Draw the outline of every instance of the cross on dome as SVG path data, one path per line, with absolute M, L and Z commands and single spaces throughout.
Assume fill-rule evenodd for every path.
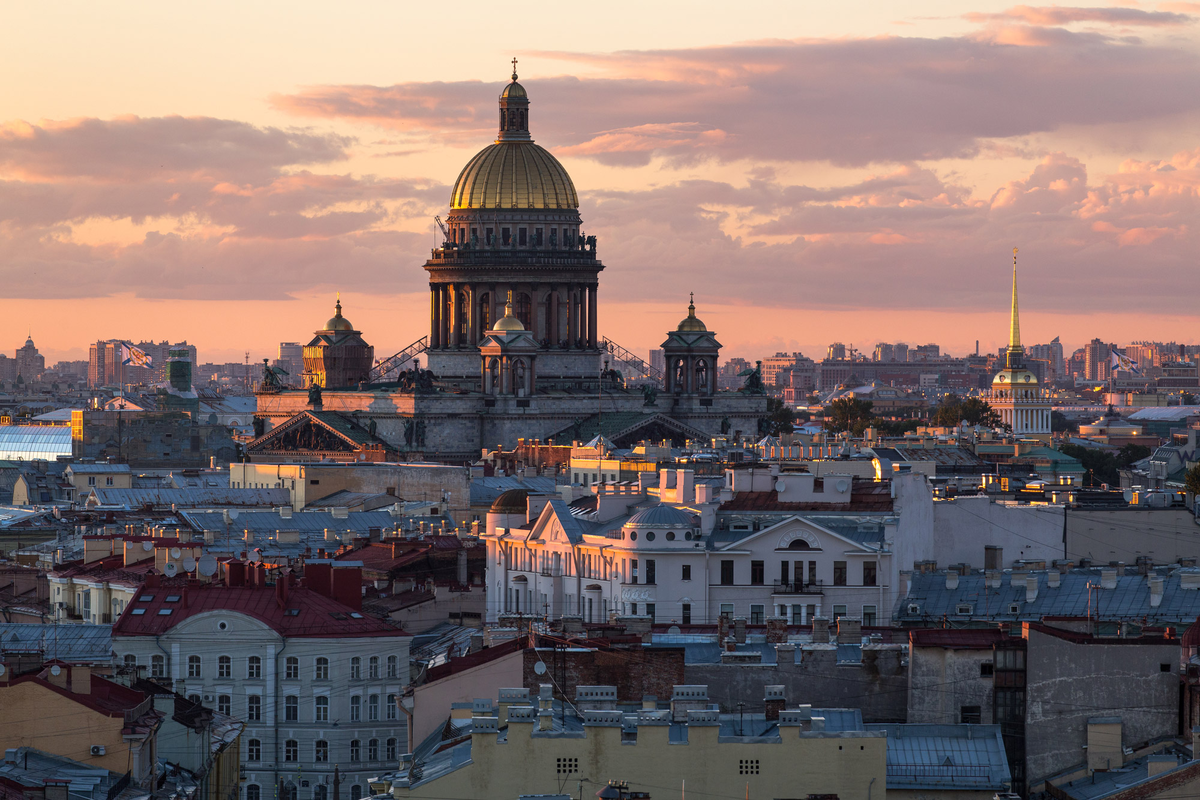
M 517 71 L 517 66 L 518 60 L 514 57 L 512 60 L 513 69 L 512 78 L 513 81 L 516 82 L 518 78 Z

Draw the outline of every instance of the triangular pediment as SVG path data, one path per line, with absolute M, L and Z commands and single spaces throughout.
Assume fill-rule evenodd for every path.
M 248 453 L 298 453 L 311 452 L 352 454 L 373 441 L 384 443 L 356 424 L 338 415 L 335 421 L 323 419 L 321 414 L 305 411 L 291 418 L 245 446 Z
M 862 549 L 861 543 L 799 516 L 794 516 L 738 540 L 721 545 L 718 549 L 742 549 L 751 544 L 767 544 L 776 550 L 791 550 L 794 543 L 803 543 L 808 550 L 825 550 Z

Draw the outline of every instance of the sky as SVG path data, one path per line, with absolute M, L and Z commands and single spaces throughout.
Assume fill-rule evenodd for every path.
M 870 352 L 876 342 L 938 343 L 952 354 L 994 350 L 1006 340 L 1013 248 L 1018 246 L 1023 338 L 1029 344 L 1060 336 L 1068 352 L 1096 336 L 1119 343 L 1143 339 L 1197 342 L 1194 290 L 1200 235 L 1200 2 L 1041 6 L 994 2 L 610 2 L 584 6 L 534 1 L 499 14 L 494 3 L 423 4 L 291 2 L 9 4 L 0 38 L 0 303 L 0 349 L 12 351 L 30 334 L 49 361 L 87 358 L 87 342 L 111 338 L 189 340 L 205 362 L 274 357 L 280 341 L 307 341 L 331 314 L 336 291 L 349 318 L 383 358 L 428 333 L 427 277 L 422 268 L 461 165 L 495 138 L 495 102 L 515 59 L 531 101 L 532 136 L 561 160 L 577 184 L 586 234 L 596 235 L 601 259 L 600 332 L 632 351 L 655 348 L 685 314 L 689 292 L 729 358 L 797 351 L 818 359 L 834 340 Z

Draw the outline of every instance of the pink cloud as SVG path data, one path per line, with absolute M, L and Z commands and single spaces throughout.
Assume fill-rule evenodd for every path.
M 553 58 L 576 63 L 598 77 L 558 77 L 526 82 L 532 99 L 531 128 L 537 140 L 562 152 L 614 164 L 645 164 L 657 156 L 691 163 L 698 159 L 790 161 L 827 160 L 843 166 L 972 156 L 993 141 L 1074 126 L 1143 122 L 1200 109 L 1200 57 L 1188 50 L 1048 27 L 1018 25 L 956 38 L 881 37 L 869 39 L 774 41 L 706 48 L 591 54 L 555 52 Z M 495 100 L 501 85 L 466 82 L 316 87 L 272 99 L 276 108 L 308 118 L 355 120 L 445 142 L 478 144 L 494 131 Z
M 1098 7 L 1041 6 L 1018 5 L 997 14 L 972 12 L 963 16 L 969 21 L 978 23 L 987 22 L 1009 22 L 1016 21 L 1038 26 L 1061 26 L 1084 22 L 1124 26 L 1172 27 L 1193 24 L 1197 19 L 1193 16 L 1179 11 L 1199 11 L 1195 4 L 1181 4 L 1193 8 L 1169 9 L 1154 11 L 1147 11 L 1135 8 Z

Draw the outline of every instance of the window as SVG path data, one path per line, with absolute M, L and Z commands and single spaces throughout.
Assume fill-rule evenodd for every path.
M 132 654 L 126 654 L 123 659 L 123 663 L 125 668 L 131 669 L 136 667 L 136 656 Z
M 352 762 L 357 762 L 361 760 L 360 741 L 356 739 L 350 741 L 349 746 L 349 760 Z
M 231 678 L 232 674 L 232 660 L 230 656 L 223 655 L 218 658 L 218 678 Z
M 260 800 L 260 789 L 258 785 L 252 784 L 248 784 L 246 788 L 246 800 Z
M 847 585 L 847 562 L 843 561 L 834 561 L 834 586 L 843 586 Z
M 731 617 L 734 613 L 734 603 L 721 603 L 719 609 L 719 615 Z
M 114 484 L 114 479 L 111 477 L 106 477 L 106 486 L 113 486 Z
M 200 655 L 192 655 L 188 657 L 188 678 L 198 678 L 202 677 L 202 663 Z
M 804 606 L 801 604 L 793 604 L 791 607 L 791 625 L 800 625 L 804 624 Z
M 734 581 L 734 564 L 733 560 L 722 560 L 720 570 L 720 585 L 733 585 Z
M 760 774 L 760 763 L 758 759 L 739 759 L 739 775 L 756 775 Z
M 397 716 L 396 695 L 390 693 L 386 698 L 386 716 L 387 720 L 396 720 Z
M 299 661 L 298 657 L 287 657 L 285 664 L 285 678 L 291 680 L 299 680 Z
M 992 677 L 994 674 L 994 665 L 990 662 L 982 662 L 980 665 L 980 677 Z
M 151 677 L 166 677 L 165 660 L 165 656 L 156 654 L 151 656 Z
M 193 703 L 197 705 L 201 703 L 201 695 L 193 693 L 188 695 L 188 700 Z
M 314 699 L 314 722 L 329 722 L 329 698 L 325 696 L 319 696 Z
M 379 721 L 379 704 L 380 696 L 377 694 L 371 694 L 368 698 L 368 721 Z
M 392 655 L 387 657 L 387 678 L 398 678 L 398 656 Z
M 287 783 L 282 786 L 279 795 L 279 800 L 298 800 L 298 793 L 296 785 L 289 780 Z
M 314 762 L 319 763 L 324 763 L 328 762 L 329 743 L 325 740 L 317 740 L 314 744 Z
M 630 559 L 631 569 L 631 573 L 630 584 L 638 584 L 638 559 Z
M 397 759 L 397 738 L 388 738 L 385 744 L 386 748 L 385 752 L 387 761 L 393 761 Z
M 956 614 L 962 616 L 970 616 L 973 612 L 973 605 L 969 603 L 961 603 L 956 605 Z
M 572 757 L 561 757 L 556 759 L 556 774 L 561 775 L 570 775 L 578 773 L 578 758 Z
M 261 712 L 262 702 L 261 695 L 248 695 L 247 716 L 248 721 L 261 721 Z
M 96 484 L 96 479 L 94 476 L 90 476 L 87 478 L 87 482 L 89 486 L 95 486 Z
M 760 560 L 751 561 L 750 581 L 751 585 L 763 585 L 765 573 L 764 562 Z
M 863 576 L 862 585 L 867 586 L 876 586 L 876 561 L 867 561 L 863 563 Z
M 362 796 L 362 789 L 361 785 L 354 785 L 351 787 L 350 800 L 359 800 Z
M 682 623 L 685 625 L 691 625 L 691 604 L 682 604 Z
M 980 724 L 982 718 L 981 711 L 981 707 L 977 705 L 973 705 L 967 706 L 965 705 L 960 707 L 960 720 L 961 724 Z
M 379 657 L 375 656 L 369 657 L 368 666 L 368 679 L 379 679 L 380 675 L 380 666 Z
M 764 624 L 764 606 L 760 604 L 752 604 L 750 607 L 750 624 L 755 624 L 759 625 Z
M 645 583 L 651 585 L 656 584 L 656 561 L 652 559 L 647 559 L 645 567 Z
M 223 694 L 218 696 L 217 709 L 219 713 L 226 715 L 231 715 L 231 695 Z
M 250 656 L 248 660 L 247 669 L 247 678 L 254 679 L 261 679 L 261 658 L 257 656 Z
M 807 583 L 812 584 L 817 584 L 817 561 L 808 561 L 808 576 Z
M 298 744 L 296 740 L 288 740 L 285 742 L 284 753 L 284 760 L 288 762 L 294 762 L 298 761 Z
M 876 605 L 864 605 L 862 611 L 862 625 L 865 626 L 872 627 L 877 625 L 877 618 L 878 614 Z
M 843 616 L 847 616 L 847 605 L 833 605 L 832 610 L 833 618 L 835 622 Z
M 350 696 L 350 721 L 361 721 L 361 706 L 362 698 L 358 695 Z
M 362 676 L 361 657 L 352 657 L 350 661 L 350 680 L 361 680 Z
M 247 761 L 261 761 L 261 741 L 258 739 L 249 739 L 247 743 Z
M 285 696 L 285 721 L 293 722 L 298 721 L 298 696 L 294 695 Z
M 645 615 L 650 617 L 653 623 L 655 616 L 655 604 L 647 603 L 645 609 Z
M 315 662 L 314 680 L 329 680 L 329 660 L 325 657 L 318 657 Z
M 687 581 L 691 580 L 691 564 L 683 564 L 681 570 L 681 579 Z
M 367 760 L 374 762 L 379 760 L 379 744 L 378 739 L 373 738 L 368 741 Z
M 1165 673 L 1169 673 L 1171 670 L 1171 663 L 1160 663 L 1160 672 Z

